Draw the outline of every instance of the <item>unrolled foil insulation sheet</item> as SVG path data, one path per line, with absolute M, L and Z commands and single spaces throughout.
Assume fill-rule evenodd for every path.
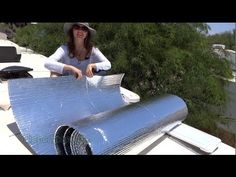
M 120 92 L 120 85 L 124 74 L 117 74 L 119 75 L 95 76 L 91 78 L 84 77 L 80 80 L 76 80 L 73 76 L 66 76 L 54 78 L 14 79 L 8 81 L 9 96 L 11 105 L 16 122 L 23 136 L 35 152 L 35 154 L 57 154 L 54 143 L 54 136 L 55 132 L 59 126 L 83 119 L 83 118 L 106 111 L 110 111 L 128 105 L 123 99 Z

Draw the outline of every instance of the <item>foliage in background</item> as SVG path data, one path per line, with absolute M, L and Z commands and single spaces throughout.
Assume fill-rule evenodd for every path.
M 112 68 L 108 74 L 126 73 L 122 85 L 127 88 L 139 94 L 143 100 L 148 98 L 166 93 L 174 94 L 179 96 L 184 99 L 187 104 L 189 111 L 188 119 L 186 119 L 187 123 L 201 129 L 215 130 L 217 121 L 223 121 L 220 111 L 215 111 L 215 108 L 223 108 L 227 100 L 227 96 L 224 90 L 225 81 L 218 78 L 223 77 L 228 78 L 232 77 L 230 65 L 226 60 L 221 60 L 215 57 L 212 52 L 206 35 L 209 27 L 203 23 L 141 23 L 92 23 L 91 25 L 97 30 L 96 45 L 107 57 L 112 62 Z M 36 51 L 47 56 L 53 53 L 59 45 L 61 45 L 65 40 L 62 28 L 62 24 L 39 24 L 37 25 L 30 25 L 17 31 L 15 38 L 16 43 L 20 45 L 27 46 Z
M 97 41 L 101 49 L 108 57 L 112 62 L 113 68 L 110 73 L 127 73 L 122 84 L 127 88 L 136 92 L 144 99 L 159 95 L 166 93 L 174 94 L 179 96 L 185 100 L 189 109 L 189 116 L 186 122 L 196 127 L 215 130 L 216 126 L 215 122 L 221 121 L 222 117 L 211 108 L 212 106 L 223 107 L 227 100 L 227 96 L 224 91 L 224 87 L 225 81 L 216 76 L 220 76 L 228 78 L 232 77 L 230 65 L 227 61 L 216 59 L 212 53 L 206 38 L 207 30 L 206 24 L 190 24 L 186 23 L 182 24 L 166 24 L 142 23 L 140 24 L 127 23 L 123 24 L 95 24 L 98 31 Z
M 32 24 L 28 25 L 23 28 L 20 28 L 16 30 L 16 34 L 12 41 L 16 42 L 19 46 L 27 47 L 43 55 L 48 56 L 55 52 L 55 51 L 59 46 L 65 42 L 65 38 L 63 30 L 63 23 L 40 23 L 38 24 Z
M 210 45 L 215 44 L 223 44 L 227 47 L 225 48 L 228 49 L 235 50 L 236 52 L 236 45 L 235 40 L 236 42 L 235 31 L 236 31 L 234 28 L 233 32 L 228 31 L 221 33 L 213 35 L 208 36 L 209 43 Z

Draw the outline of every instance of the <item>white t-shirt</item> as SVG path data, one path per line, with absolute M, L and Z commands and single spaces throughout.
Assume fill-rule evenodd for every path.
M 66 64 L 74 66 L 81 70 L 83 75 L 85 75 L 86 69 L 88 64 L 93 63 L 95 63 L 97 72 L 101 70 L 108 70 L 111 68 L 111 64 L 109 60 L 104 56 L 98 48 L 93 47 L 91 53 L 90 57 L 87 59 L 79 61 L 76 57 L 72 58 L 69 57 L 68 54 L 69 53 L 67 45 L 61 45 L 56 51 L 56 52 L 49 57 L 48 58 L 45 63 L 44 66 L 51 71 L 54 72 L 65 75 L 74 74 L 68 71 L 63 71 L 63 69 L 65 65 Z

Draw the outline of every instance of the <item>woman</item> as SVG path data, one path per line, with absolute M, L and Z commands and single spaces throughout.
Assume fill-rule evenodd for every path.
M 102 54 L 100 50 L 92 45 L 91 40 L 97 32 L 90 27 L 88 23 L 82 23 L 78 22 L 76 23 L 64 23 L 64 31 L 68 38 L 67 44 L 61 46 L 57 49 L 55 53 L 48 58 L 45 63 L 45 67 L 51 71 L 51 75 L 52 77 L 60 75 L 67 75 L 74 74 L 77 79 L 81 79 L 84 74 L 89 77 L 93 77 L 94 73 L 92 72 L 96 72 L 108 70 L 111 68 L 111 64 L 109 60 Z

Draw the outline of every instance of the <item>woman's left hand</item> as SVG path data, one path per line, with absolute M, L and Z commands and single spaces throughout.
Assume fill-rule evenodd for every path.
M 93 63 L 92 63 L 88 65 L 86 71 L 86 76 L 89 77 L 93 77 L 93 69 L 96 69 L 96 65 Z

